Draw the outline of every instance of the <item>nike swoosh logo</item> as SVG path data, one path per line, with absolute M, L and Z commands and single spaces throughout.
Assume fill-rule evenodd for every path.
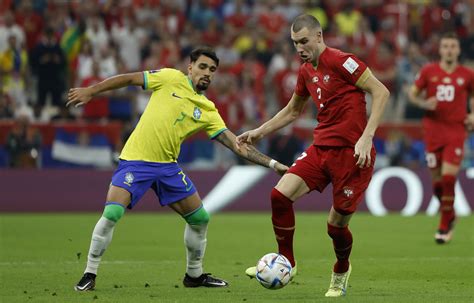
M 192 184 L 189 188 L 187 186 L 186 188 L 186 192 L 188 192 L 193 188 Z
M 82 287 L 81 286 L 77 286 L 75 287 L 79 290 L 83 290 L 87 288 L 92 282 L 90 281 L 87 283 Z
M 220 282 L 208 282 L 208 284 L 219 286 L 225 286 L 228 284 L 222 281 L 218 281 Z
M 181 99 L 183 98 L 177 95 L 177 94 L 173 92 L 172 95 L 173 97 Z

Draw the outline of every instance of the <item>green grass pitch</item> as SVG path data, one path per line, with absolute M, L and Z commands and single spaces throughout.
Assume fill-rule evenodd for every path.
M 297 213 L 297 228 L 295 238 L 295 250 L 300 271 L 294 282 L 282 289 L 274 291 L 265 289 L 244 275 L 245 268 L 255 264 L 260 256 L 276 250 L 269 214 L 217 214 L 212 217 L 208 235 L 208 243 L 205 261 L 205 271 L 228 280 L 231 286 L 224 289 L 186 289 L 181 285 L 185 267 L 185 250 L 183 244 L 183 220 L 174 214 L 138 214 L 128 213 L 117 226 L 113 241 L 105 255 L 100 268 L 95 292 L 77 293 L 72 288 L 82 275 L 92 230 L 99 214 L 47 214 L 42 215 L 0 214 L 0 274 L 0 302 L 256 302 L 374 302 L 474 302 L 474 217 L 460 218 L 453 242 L 444 246 L 435 245 L 433 238 L 437 219 L 425 216 L 405 217 L 395 215 L 376 217 L 360 213 L 355 215 L 351 223 L 354 239 L 352 260 L 353 269 L 347 296 L 339 299 L 325 299 L 324 295 L 329 283 L 331 269 L 334 259 L 331 242 L 326 234 L 326 214 Z

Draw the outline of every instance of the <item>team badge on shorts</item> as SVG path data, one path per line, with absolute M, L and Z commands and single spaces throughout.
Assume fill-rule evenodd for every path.
M 344 188 L 343 186 L 343 191 L 345 196 L 348 198 L 352 197 L 354 193 L 353 189 L 351 187 L 345 186 Z
M 132 184 L 134 180 L 134 176 L 131 172 L 127 172 L 125 176 L 125 179 L 124 184 L 129 185 L 127 186 L 131 186 L 131 182 Z
M 456 156 L 461 156 L 462 154 L 462 149 L 460 148 L 455 148 L 455 152 Z
M 193 117 L 197 120 L 199 120 L 200 119 L 202 114 L 201 110 L 197 107 L 195 107 L 193 113 Z

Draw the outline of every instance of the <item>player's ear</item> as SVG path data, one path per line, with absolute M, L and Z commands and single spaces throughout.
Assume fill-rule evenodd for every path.
M 191 74 L 192 70 L 192 62 L 188 64 L 188 74 Z
M 318 29 L 316 33 L 317 41 L 319 43 L 321 43 L 323 39 L 322 33 L 321 29 Z

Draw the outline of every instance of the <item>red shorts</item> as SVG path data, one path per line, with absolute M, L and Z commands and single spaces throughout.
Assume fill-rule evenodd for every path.
M 367 168 L 359 168 L 356 164 L 357 160 L 353 156 L 354 152 L 354 148 L 350 147 L 328 147 L 311 145 L 295 162 L 288 172 L 296 175 L 302 178 L 311 191 L 315 190 L 322 192 L 329 183 L 333 183 L 333 206 L 336 211 L 344 216 L 353 213 L 362 199 L 362 197 L 372 177 L 376 153 L 374 147 L 372 147 L 371 154 L 371 166 Z
M 464 150 L 464 140 L 459 139 L 446 144 L 441 147 L 434 150 L 427 150 L 426 155 L 427 166 L 432 169 L 440 167 L 443 162 L 446 162 L 455 165 L 460 166 L 463 158 Z

